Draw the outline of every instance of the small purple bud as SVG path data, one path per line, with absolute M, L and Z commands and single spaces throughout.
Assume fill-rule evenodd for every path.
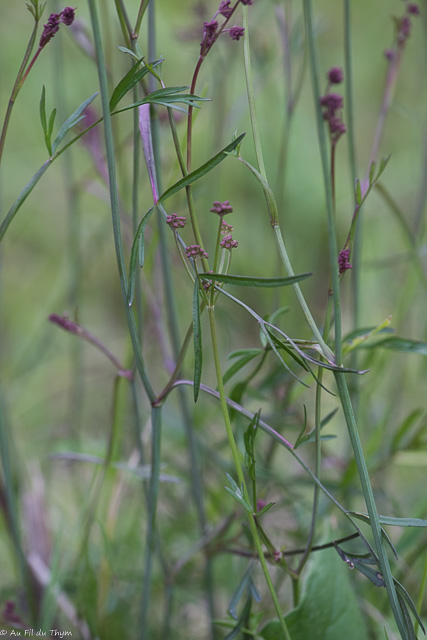
M 416 15 L 420 15 L 420 10 L 418 5 L 414 3 L 409 3 L 407 7 L 407 11 L 409 14 Z
M 244 5 L 251 5 L 253 4 L 253 0 L 241 0 L 241 3 Z
M 221 2 L 219 6 L 218 13 L 220 14 L 227 19 L 232 15 L 233 11 L 232 7 L 230 5 L 230 0 L 221 0 Z
M 395 55 L 395 50 L 391 48 L 384 50 L 384 54 L 385 58 L 389 61 L 391 61 L 394 59 Z
M 73 22 L 75 17 L 75 9 L 74 9 L 70 7 L 65 7 L 62 11 L 60 15 L 61 16 L 61 20 L 66 26 L 70 26 Z
M 229 34 L 232 39 L 235 40 L 239 40 L 244 34 L 245 29 L 243 27 L 235 26 L 229 30 Z
M 343 98 L 341 95 L 334 93 L 330 93 L 320 98 L 320 104 L 334 111 L 343 107 Z
M 328 75 L 328 79 L 331 84 L 339 84 L 343 82 L 344 77 L 343 70 L 339 67 L 333 67 L 329 70 Z
M 349 249 L 345 249 L 341 251 L 340 252 L 338 258 L 339 274 L 341 275 L 347 271 L 348 269 L 352 269 L 352 265 L 349 262 L 350 251 Z

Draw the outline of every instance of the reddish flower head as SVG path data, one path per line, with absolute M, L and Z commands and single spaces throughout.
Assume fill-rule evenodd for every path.
M 343 82 L 344 77 L 343 70 L 339 67 L 333 67 L 329 70 L 328 75 L 328 79 L 331 84 L 339 84 Z

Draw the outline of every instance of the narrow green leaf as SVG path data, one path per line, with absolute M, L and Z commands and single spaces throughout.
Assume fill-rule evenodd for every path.
M 402 584 L 400 583 L 394 578 L 394 582 L 398 593 L 409 607 L 411 611 L 425 635 L 426 631 L 422 621 L 419 615 L 416 607 L 409 594 Z
M 49 145 L 50 143 L 52 134 L 57 111 L 55 107 L 52 111 L 49 119 L 47 133 L 48 133 Z M 52 155 L 52 153 L 49 154 Z
M 110 99 L 109 107 L 111 113 L 121 100 L 131 88 L 133 88 L 149 71 L 148 65 L 140 66 L 144 58 L 137 59 L 137 61 L 120 81 L 115 88 Z M 153 68 L 159 64 L 164 60 L 158 60 L 152 63 Z
M 227 359 L 231 359 L 251 354 L 255 357 L 257 355 L 261 354 L 265 350 L 258 348 L 254 348 L 256 349 L 242 349 L 233 351 L 228 354 Z
M 276 503 L 274 502 L 269 502 L 259 511 L 254 515 L 259 516 L 264 514 L 272 508 Z
M 414 438 L 409 438 L 408 435 L 414 425 L 424 413 L 422 409 L 415 409 L 404 419 L 399 428 L 394 435 L 392 439 L 391 445 L 391 449 L 394 453 L 400 449 L 404 449 L 408 446 L 410 446 Z
M 136 275 L 137 259 L 139 255 L 140 265 L 142 267 L 144 263 L 144 243 L 145 229 L 148 221 L 154 210 L 154 206 L 149 209 L 142 219 L 137 229 L 133 242 L 131 251 L 129 271 L 128 305 L 132 306 L 134 296 Z
M 40 102 L 40 118 L 45 138 L 46 140 L 47 132 L 47 122 L 46 118 L 45 97 L 45 86 L 43 85 L 41 97 Z
M 244 508 L 248 513 L 252 513 L 252 509 L 245 499 L 244 498 L 242 493 L 241 490 L 235 491 L 228 487 L 225 487 L 225 490 L 239 502 Z
M 203 361 L 202 350 L 202 343 L 201 320 L 200 314 L 199 291 L 199 280 L 197 277 L 194 284 L 193 303 L 193 337 L 195 361 L 194 370 L 194 402 L 196 403 L 198 398 L 200 387 Z
M 120 51 L 129 55 L 135 59 L 139 61 L 141 60 L 137 54 L 129 49 L 125 47 L 119 46 L 117 46 L 117 50 L 118 48 Z
M 238 285 L 248 287 L 275 287 L 292 285 L 311 276 L 313 273 L 305 273 L 289 277 L 261 277 L 211 273 L 204 273 L 200 276 L 206 279 L 226 284 Z
M 427 527 L 427 520 L 415 518 L 407 518 L 393 517 L 378 515 L 379 520 L 380 524 L 388 525 L 392 526 L 413 527 Z M 353 516 L 365 522 L 369 523 L 369 517 L 367 514 L 356 512 L 348 512 Z
M 420 341 L 409 339 L 401 338 L 397 336 L 391 336 L 375 343 L 372 347 L 380 347 L 392 350 L 426 356 L 427 354 L 427 342 Z M 364 348 L 368 348 L 372 345 L 365 345 Z
M 371 187 L 374 180 L 375 173 L 376 169 L 376 162 L 372 162 L 370 166 L 369 177 L 369 182 Z
M 250 353 L 244 355 L 235 362 L 225 373 L 223 377 L 223 383 L 224 385 L 239 371 L 247 364 L 252 360 L 259 355 L 263 353 L 263 350 L 259 349 L 256 353 Z
M 234 149 L 241 141 L 245 135 L 243 132 L 237 139 L 233 141 L 217 154 L 208 161 L 195 170 L 191 172 L 186 176 L 177 182 L 165 191 L 160 198 L 158 202 L 163 202 L 168 198 L 182 189 L 198 180 L 205 175 L 226 158 L 228 153 Z
M 10 224 L 23 203 L 41 178 L 52 162 L 54 160 L 50 157 L 32 177 L 22 190 L 18 197 L 12 205 L 4 219 L 0 225 L 0 242 L 1 242 Z
M 231 600 L 228 607 L 228 611 L 234 620 L 238 620 L 237 607 L 241 599 L 245 589 L 249 581 L 252 570 L 253 565 L 251 561 L 248 565 L 239 583 L 234 592 Z
M 89 104 L 95 99 L 98 94 L 98 91 L 89 98 L 79 105 L 79 106 L 63 124 L 60 129 L 53 143 L 52 148 L 52 154 L 55 154 L 57 149 L 59 145 L 62 141 L 69 130 L 83 118 L 82 114 Z
M 324 429 L 322 428 L 327 425 L 330 421 L 336 414 L 338 410 L 338 407 L 337 407 L 328 414 L 321 420 L 320 429 Z
M 195 103 L 210 100 L 207 98 L 202 98 L 196 95 L 190 94 L 178 94 L 168 95 L 163 93 L 168 89 L 155 91 L 149 94 L 142 99 L 129 105 L 113 111 L 111 115 L 114 115 L 131 110 L 146 104 L 155 104 L 164 106 L 168 108 L 173 108 L 181 111 L 186 112 L 186 109 L 177 106 L 178 102 L 194 108 L 199 108 L 199 106 Z
M 355 189 L 355 194 L 356 204 L 360 206 L 362 201 L 362 197 L 360 180 L 358 179 L 356 180 Z

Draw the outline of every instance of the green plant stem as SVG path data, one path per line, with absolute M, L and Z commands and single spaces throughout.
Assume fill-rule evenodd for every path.
M 118 194 L 115 164 L 113 135 L 111 125 L 111 117 L 109 109 L 109 100 L 107 76 L 103 53 L 100 29 L 95 0 L 88 0 L 92 24 L 99 77 L 104 125 L 106 147 L 110 189 L 110 197 L 114 238 L 118 270 L 128 325 L 133 347 L 137 369 L 147 395 L 151 402 L 155 400 L 156 395 L 150 383 L 141 351 L 135 319 L 133 311 L 128 304 L 128 287 L 124 257 L 123 242 L 121 233 Z
M 37 14 L 35 18 L 35 23 L 19 70 L 10 96 L 0 136 L 0 166 L 1 164 L 5 142 L 11 115 L 17 96 L 22 86 L 26 76 L 25 73 L 25 69 L 30 58 L 35 43 L 40 16 Z
M 235 440 L 231 424 L 229 415 L 221 370 L 216 330 L 215 315 L 215 307 L 207 306 L 213 355 L 220 403 L 229 444 L 238 479 L 239 485 L 243 487 L 245 499 L 249 501 L 249 496 L 246 484 L 239 453 Z M 248 517 L 249 526 L 268 588 L 277 614 L 284 639 L 291 640 L 281 609 L 275 589 L 271 579 L 253 513 L 246 512 Z M 257 507 L 253 505 L 254 510 Z
M 421 616 L 422 610 L 422 606 L 423 604 L 427 581 L 427 556 L 426 554 L 424 565 L 423 573 L 421 581 L 417 603 L 417 610 Z M 414 626 L 415 635 L 416 637 L 419 629 L 419 624 L 417 620 Z
M 364 456 L 346 380 L 345 375 L 339 372 L 334 372 L 335 379 L 339 394 L 357 466 L 361 484 L 370 520 L 370 525 L 375 542 L 375 546 L 393 614 L 402 637 L 407 639 L 406 626 L 402 610 L 397 595 L 390 568 L 389 560 L 383 544 L 381 530 L 376 505 Z M 340 292 L 337 258 L 337 244 L 334 220 L 331 183 L 329 174 L 325 133 L 319 99 L 320 95 L 318 80 L 317 59 L 313 31 L 312 8 L 311 0 L 304 0 L 304 14 L 307 27 L 306 31 L 309 50 L 309 60 L 316 113 L 318 136 L 321 155 L 328 217 L 328 234 L 332 281 L 332 291 L 334 303 L 335 351 L 337 364 L 341 364 L 342 356 Z
M 280 257 L 289 276 L 295 275 L 290 262 L 280 227 L 276 201 L 268 183 L 263 156 L 256 113 L 249 43 L 248 14 L 247 6 L 242 6 L 243 20 L 243 25 L 245 29 L 244 38 L 244 61 L 247 92 L 251 123 L 257 161 L 259 172 L 269 208 L 271 221 Z M 293 285 L 294 290 L 308 323 L 321 348 L 326 359 L 331 362 L 334 362 L 334 356 L 332 352 L 325 342 L 312 316 L 298 283 Z M 250 168 L 249 164 L 245 162 L 244 163 Z

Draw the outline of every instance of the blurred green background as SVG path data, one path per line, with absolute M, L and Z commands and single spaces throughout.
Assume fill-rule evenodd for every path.
M 99 351 L 47 322 L 48 314 L 68 312 L 105 344 L 126 367 L 132 363 L 115 257 L 107 187 L 83 141 L 54 163 L 19 212 L 1 244 L 0 287 L 1 383 L 5 418 L 10 431 L 11 465 L 20 492 L 23 535 L 29 548 L 45 542 L 65 587 L 101 638 L 116 638 L 137 615 L 144 510 L 140 480 L 129 472 L 108 474 L 94 517 L 84 575 L 74 571 L 94 472 L 93 464 L 52 457 L 67 450 L 104 457 L 112 427 L 114 368 Z M 302 287 L 318 324 L 322 325 L 328 289 L 328 258 L 325 204 L 311 87 L 303 53 L 303 26 L 301 2 L 292 2 L 293 70 L 295 77 L 304 69 L 302 89 L 289 134 L 286 176 L 278 175 L 277 163 L 286 126 L 283 60 L 277 13 L 281 2 L 255 0 L 250 10 L 250 34 L 258 116 L 267 172 L 273 189 L 284 192 L 281 221 L 295 273 L 314 272 Z M 425 517 L 424 482 L 427 458 L 425 447 L 387 458 L 389 439 L 413 410 L 425 421 L 425 364 L 423 356 L 383 352 L 362 358 L 373 371 L 361 378 L 360 426 L 369 461 L 377 474 L 375 482 L 381 511 L 398 515 Z M 38 111 L 43 84 L 49 110 L 58 107 L 57 126 L 98 87 L 96 64 L 75 40 L 91 30 L 87 7 L 81 2 L 73 29 L 62 28 L 41 54 L 18 97 L 11 119 L 0 178 L 2 219 L 27 181 L 47 158 Z M 399 225 L 379 195 L 373 191 L 364 209 L 360 327 L 375 326 L 390 315 L 398 335 L 426 340 L 425 286 L 416 278 Z M 427 1 L 423 3 L 407 46 L 379 154 L 392 157 L 382 180 L 401 209 L 409 227 L 413 230 L 426 188 L 427 108 Z M 196 208 L 207 250 L 213 252 L 217 222 L 209 211 L 213 201 L 229 199 L 235 209 L 230 221 L 240 248 L 233 253 L 232 273 L 266 276 L 277 274 L 278 263 L 262 189 L 240 163 L 230 158 L 195 187 Z M 355 132 L 358 176 L 362 178 L 368 168 L 370 149 L 382 99 L 387 66 L 383 53 L 393 41 L 393 16 L 402 14 L 402 0 L 360 0 L 352 3 Z M 213 99 L 202 107 L 195 120 L 193 167 L 202 163 L 230 141 L 234 131 L 247 132 L 241 154 L 255 165 L 247 106 L 241 42 L 225 38 L 210 52 L 199 77 L 196 93 Z M 159 520 L 171 567 L 199 539 L 188 486 L 186 445 L 176 399 L 172 396 L 164 411 L 163 470 L 177 481 L 162 485 Z M 157 17 L 157 54 L 164 57 L 163 76 L 167 86 L 189 85 L 199 49 L 202 21 L 212 19 L 216 2 L 159 2 Z M 164 387 L 172 358 L 168 335 L 158 244 L 158 226 L 153 219 L 147 234 L 147 259 L 141 281 L 144 315 L 143 350 L 156 391 Z M 215 526 L 224 518 L 223 476 L 228 452 L 216 403 L 203 397 L 193 411 L 208 492 L 208 519 Z M 275 499 L 285 508 L 270 524 L 281 545 L 301 544 L 310 514 L 310 491 L 303 485 L 287 486 L 287 479 L 302 474 L 281 451 L 273 463 Z M 33 23 L 24 2 L 2 2 L 0 26 L 0 114 L 4 113 Z M 315 9 L 322 88 L 326 86 L 326 71 L 332 66 L 343 66 L 343 6 L 336 0 L 316 0 Z M 114 118 L 124 239 L 129 251 L 132 235 L 131 220 L 132 116 L 130 111 Z M 182 625 L 177 638 L 204 637 L 200 621 L 199 566 L 195 561 L 178 580 L 176 614 Z M 218 306 L 222 356 L 235 349 L 259 345 L 258 329 L 252 318 L 227 301 Z M 283 305 L 290 306 L 281 326 L 293 338 L 311 337 L 291 291 L 261 293 L 246 290 L 241 297 L 263 316 Z M 348 162 L 348 143 L 344 135 L 337 150 L 337 226 L 340 247 L 346 239 L 355 200 Z M 126 72 L 129 59 L 116 48 L 123 44 L 112 2 L 99 3 L 111 89 Z M 258 389 L 246 404 L 255 410 L 260 406 L 292 441 L 297 437 L 304 403 L 313 412 L 313 389 L 304 392 L 293 390 L 292 404 L 283 415 L 269 415 L 269 396 Z M 354 480 L 347 458 L 349 447 L 340 413 L 327 427 L 341 437 L 325 445 L 325 461 L 332 467 L 330 482 L 345 496 L 357 490 L 340 485 L 340 467 Z M 117 459 L 125 463 L 135 449 L 135 428 L 129 389 L 123 381 L 116 410 L 119 432 Z M 192 319 L 192 290 L 168 233 L 181 337 Z M 16 598 L 17 575 L 4 520 L 0 518 L 0 608 L 6 598 Z M 180 178 L 164 109 L 159 109 L 163 188 Z M 232 567 L 240 567 L 238 559 L 218 559 L 215 576 L 222 587 L 217 608 L 223 615 L 234 587 Z M 342 284 L 344 333 L 353 329 L 350 276 Z M 149 441 L 149 407 L 141 387 L 137 386 L 145 447 Z M 152 201 L 145 167 L 141 166 L 140 218 Z M 416 595 L 422 556 L 404 571 Z M 181 192 L 168 205 L 168 211 L 185 215 L 185 199 Z M 41 524 L 36 536 L 25 496 L 33 503 Z M 403 538 L 402 551 L 422 548 L 422 540 Z M 214 387 L 214 371 L 207 357 L 203 381 Z M 289 380 L 284 377 L 276 385 L 276 394 L 285 393 Z M 125 3 L 133 20 L 139 4 L 134 0 Z M 325 413 L 337 405 L 334 397 L 325 398 Z M 192 378 L 191 353 L 185 364 L 185 377 Z M 45 16 L 63 7 L 48 1 Z M 161 579 L 157 576 L 154 599 L 161 596 Z M 139 44 L 146 55 L 146 33 L 143 29 Z M 99 579 L 103 571 L 110 572 L 111 584 Z M 419 237 L 420 255 L 425 257 L 425 242 Z M 160 625 L 161 606 L 152 614 Z M 100 114 L 99 97 L 92 106 Z M 98 585 L 110 584 L 106 595 Z M 177 130 L 184 138 L 184 121 Z

